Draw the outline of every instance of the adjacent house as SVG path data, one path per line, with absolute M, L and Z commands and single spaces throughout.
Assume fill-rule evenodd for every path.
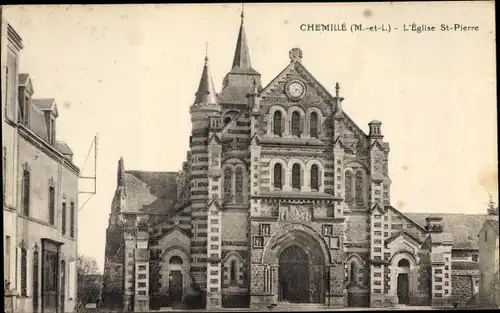
M 479 265 L 480 273 L 479 300 L 479 306 L 496 307 L 500 308 L 500 272 L 499 233 L 499 215 L 489 215 L 487 220 L 484 223 L 479 233 L 479 257 L 481 261 Z
M 4 274 L 5 312 L 25 313 L 30 312 L 74 312 L 77 284 L 76 269 L 77 241 L 77 211 L 79 168 L 72 162 L 73 153 L 67 144 L 57 140 L 57 122 L 59 115 L 56 100 L 51 98 L 36 99 L 33 83 L 29 74 L 19 72 L 20 51 L 23 47 L 21 37 L 2 17 L 1 57 L 2 65 L 2 133 L 3 155 L 3 210 Z

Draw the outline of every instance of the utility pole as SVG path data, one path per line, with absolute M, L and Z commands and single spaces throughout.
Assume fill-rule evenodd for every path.
M 83 208 L 88 202 L 97 192 L 97 167 L 98 145 L 98 134 L 96 134 L 91 144 L 85 160 L 83 166 L 82 166 L 79 179 L 84 180 L 89 180 L 93 181 L 93 185 L 94 185 L 93 191 L 89 191 L 81 190 L 78 191 L 79 194 L 88 194 L 89 196 L 87 199 L 79 209 L 79 211 L 83 209 Z M 93 157 L 94 165 L 94 172 L 92 176 L 82 176 L 86 164 L 92 151 L 94 152 L 94 159 Z

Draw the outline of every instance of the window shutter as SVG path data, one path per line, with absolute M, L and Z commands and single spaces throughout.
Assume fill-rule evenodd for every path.
M 322 119 L 321 115 L 317 114 L 317 133 L 318 135 L 322 133 Z
M 304 122 L 304 118 L 302 117 L 300 117 L 299 122 L 299 136 L 303 133 L 304 125 L 303 126 Z

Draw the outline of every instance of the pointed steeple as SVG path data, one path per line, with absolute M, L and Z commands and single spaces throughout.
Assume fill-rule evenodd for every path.
M 242 4 L 241 18 L 241 22 L 237 41 L 236 46 L 235 52 L 233 60 L 232 69 L 252 69 L 251 64 L 249 50 L 246 37 L 244 26 L 244 17 L 243 6 Z
M 248 104 L 246 96 L 254 90 L 254 85 L 255 81 L 260 90 L 261 83 L 260 74 L 256 70 L 252 68 L 247 40 L 244 27 L 244 18 L 243 7 L 242 5 L 241 18 L 241 22 L 231 70 L 226 75 L 224 78 L 221 92 L 218 98 L 220 104 L 231 104 L 246 105 Z
M 208 55 L 206 54 L 205 58 L 205 62 L 198 88 L 197 93 L 196 91 L 194 105 L 205 104 L 216 104 L 218 103 L 214 85 L 210 71 L 208 63 Z

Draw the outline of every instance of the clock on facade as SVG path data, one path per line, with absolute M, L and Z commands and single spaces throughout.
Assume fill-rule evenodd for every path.
M 292 81 L 288 83 L 286 87 L 286 92 L 288 96 L 294 99 L 298 99 L 302 97 L 305 93 L 305 87 L 303 83 L 299 81 Z

